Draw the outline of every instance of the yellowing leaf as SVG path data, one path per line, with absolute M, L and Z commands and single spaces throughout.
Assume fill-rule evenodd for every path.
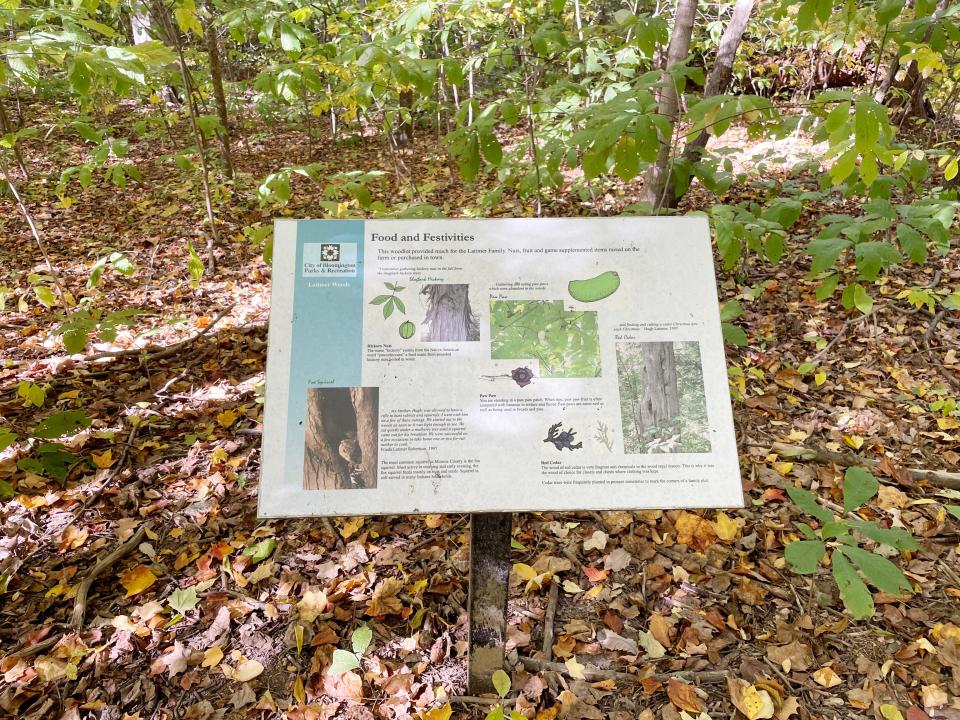
M 788 475 L 794 467 L 794 463 L 790 462 L 774 462 L 773 466 L 777 471 L 777 472 L 783 476 Z
M 214 464 L 223 464 L 227 462 L 229 458 L 229 456 L 225 448 L 218 446 L 214 450 L 211 456 L 211 462 Z
M 945 430 L 960 428 L 960 418 L 950 417 L 942 417 L 937 419 L 937 424 L 940 430 Z
M 232 426 L 239 416 L 234 410 L 228 409 L 217 414 L 216 418 L 218 423 L 225 428 Z
M 212 646 L 205 651 L 202 663 L 202 667 L 209 668 L 214 667 L 220 663 L 224 655 L 222 648 L 218 646 Z
M 303 682 L 302 677 L 298 674 L 295 681 L 293 689 L 293 695 L 299 704 L 304 704 L 306 700 L 305 688 Z
M 357 517 L 349 518 L 342 521 L 339 530 L 341 535 L 344 539 L 348 539 L 358 531 L 363 524 L 364 519 L 361 515 Z
M 845 444 L 854 449 L 859 449 L 863 446 L 864 438 L 858 435 L 844 435 L 843 440 Z
M 422 720 L 449 720 L 452 715 L 452 708 L 449 702 L 442 706 L 431 709 L 424 713 L 418 713 L 419 718 Z
M 537 577 L 538 574 L 534 568 L 527 564 L 523 563 L 515 563 L 512 568 L 519 578 L 525 581 L 530 581 Z
M 724 542 L 731 542 L 737 539 L 741 529 L 737 523 L 723 512 L 718 512 L 715 523 L 717 536 Z
M 103 469 L 109 467 L 113 464 L 112 449 L 108 449 L 101 453 L 91 453 L 91 457 L 96 467 Z
M 128 591 L 125 597 L 130 597 L 139 594 L 151 586 L 156 582 L 157 578 L 151 570 L 146 565 L 139 565 L 123 575 L 120 580 L 121 585 Z
M 586 679 L 583 672 L 585 666 L 577 661 L 575 656 L 567 659 L 565 663 L 568 672 L 572 678 L 582 680 Z
M 574 582 L 570 580 L 564 580 L 562 584 L 562 589 L 567 593 L 573 595 L 577 594 L 582 592 L 582 588 Z
M 881 714 L 885 720 L 905 720 L 901 712 L 897 706 L 888 703 L 880 705 L 879 709 Z

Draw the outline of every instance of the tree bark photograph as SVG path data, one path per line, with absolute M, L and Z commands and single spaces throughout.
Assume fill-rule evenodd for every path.
M 479 341 L 479 322 L 471 307 L 469 297 L 469 286 L 465 284 L 431 284 L 423 287 L 420 294 L 426 299 L 426 317 L 422 325 L 421 338 L 422 342 L 468 342 Z
M 617 342 L 618 377 L 625 453 L 654 453 L 711 452 L 699 345 L 695 342 Z
M 378 450 L 379 387 L 351 387 L 347 388 L 308 388 L 305 439 L 303 488 L 307 490 L 352 489 L 369 489 L 377 487 Z

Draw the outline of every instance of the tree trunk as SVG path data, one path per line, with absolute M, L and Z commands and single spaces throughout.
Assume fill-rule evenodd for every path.
M 926 79 L 921 76 L 917 70 L 916 62 L 912 61 L 906 70 L 905 87 L 908 92 L 909 98 L 905 112 L 921 118 L 926 118 L 932 116 L 925 100 Z M 898 49 L 881 84 L 874 93 L 874 101 L 881 103 L 885 103 L 890 99 L 889 92 L 895 81 L 896 76 L 901 66 Z M 937 22 L 949 5 L 949 0 L 939 0 L 923 36 L 923 43 L 929 43 L 932 36 Z
M 658 114 L 670 121 L 671 128 L 675 127 L 679 112 L 679 100 L 677 88 L 667 70 L 673 66 L 683 62 L 688 55 L 698 0 L 678 0 L 674 24 L 661 78 L 662 86 L 660 90 L 658 104 Z M 662 141 L 656 161 L 646 171 L 642 200 L 649 203 L 654 210 L 659 210 L 664 199 L 664 191 L 669 180 L 669 166 L 671 158 L 672 137 L 666 137 Z
M 420 294 L 427 296 L 427 310 L 422 337 L 423 342 L 459 342 L 479 340 L 479 329 L 478 322 L 472 311 L 469 300 L 468 284 L 434 284 L 425 286 Z
M 221 127 L 218 131 L 222 155 L 221 159 L 224 171 L 228 178 L 233 179 L 234 174 L 231 148 L 227 107 L 222 77 L 221 55 L 214 21 L 215 9 L 212 0 L 205 0 L 205 6 L 210 16 L 205 27 L 205 38 L 213 90 L 217 112 Z
M 733 63 L 754 6 L 756 0 L 737 0 L 731 17 L 720 40 L 715 61 L 706 82 L 702 98 L 706 98 L 725 93 L 729 85 L 732 74 Z M 683 153 L 683 160 L 693 164 L 698 161 L 709 140 L 709 132 L 703 129 L 696 138 L 686 143 Z M 676 192 L 674 184 L 670 183 L 665 190 L 664 206 L 674 208 L 682 195 Z
M 379 388 L 373 387 L 355 387 L 350 389 L 351 399 L 356 417 L 356 438 L 360 449 L 361 457 L 360 466 L 364 488 L 373 488 L 377 486 L 378 476 L 378 438 Z
M 329 399 L 329 389 L 309 389 L 308 393 L 305 438 L 304 471 L 303 484 L 304 490 L 336 489 L 347 489 L 351 487 L 350 470 L 334 445 L 339 443 L 338 437 L 345 435 L 345 431 L 327 426 L 338 424 L 332 419 L 327 417 L 328 409 L 324 402 Z
M 673 423 L 679 414 L 679 398 L 676 364 L 672 342 L 655 342 L 642 344 L 644 395 L 640 405 L 642 433 L 655 427 L 662 428 Z
M 414 133 L 412 111 L 414 99 L 413 90 L 402 90 L 399 95 L 399 103 L 401 108 L 407 110 L 407 115 L 405 118 L 402 113 L 398 126 L 398 145 L 408 145 L 412 144 L 414 137 Z

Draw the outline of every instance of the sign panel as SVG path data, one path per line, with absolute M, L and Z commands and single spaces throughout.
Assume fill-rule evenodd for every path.
M 259 513 L 263 517 L 459 512 L 740 506 L 742 498 L 708 227 L 704 217 L 673 218 L 281 221 L 276 222 Z

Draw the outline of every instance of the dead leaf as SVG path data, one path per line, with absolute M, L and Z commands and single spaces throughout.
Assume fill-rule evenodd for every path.
M 625 569 L 629 566 L 633 559 L 632 555 L 622 548 L 616 548 L 604 558 L 604 569 L 615 572 L 621 571 Z
M 686 511 L 682 511 L 676 521 L 675 525 L 677 532 L 677 542 L 694 548 L 700 551 L 706 550 L 716 541 L 717 535 L 714 524 L 708 520 L 695 514 Z
M 824 687 L 829 688 L 842 684 L 843 681 L 829 665 L 814 672 L 812 676 L 815 682 Z
M 325 612 L 328 604 L 328 599 L 326 593 L 322 590 L 308 589 L 304 594 L 303 598 L 297 603 L 297 611 L 300 619 L 308 623 L 312 622 L 318 617 Z
M 388 615 L 401 613 L 403 609 L 402 600 L 397 596 L 403 588 L 403 582 L 396 578 L 387 578 L 377 585 L 370 601 L 367 606 L 367 613 L 372 616 Z
M 591 537 L 583 542 L 583 548 L 584 552 L 588 552 L 591 550 L 603 551 L 606 546 L 608 539 L 607 534 L 599 530 L 595 530 Z
M 244 659 L 235 667 L 225 664 L 221 666 L 223 674 L 229 679 L 239 682 L 247 682 L 263 673 L 264 667 L 259 661 L 252 659 Z
M 700 713 L 705 709 L 705 705 L 696 692 L 694 686 L 683 682 L 675 678 L 671 677 L 668 682 L 667 689 L 667 693 L 670 700 L 679 710 L 683 710 L 691 712 Z
M 807 670 L 814 665 L 815 661 L 812 649 L 807 645 L 794 641 L 785 645 L 773 646 L 767 646 L 766 653 L 769 659 L 782 667 L 783 671 L 788 673 L 794 670 L 802 672 Z

